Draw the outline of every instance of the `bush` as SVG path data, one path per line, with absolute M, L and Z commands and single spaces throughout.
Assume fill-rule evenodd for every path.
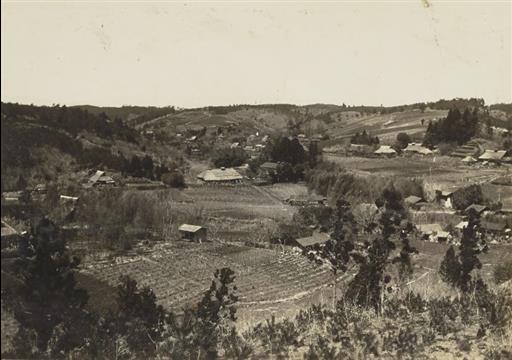
M 174 188 L 181 188 L 185 187 L 185 182 L 184 177 L 182 173 L 177 171 L 173 171 L 175 172 L 167 173 L 163 174 L 161 177 L 162 182 L 167 185 Z
M 410 136 L 406 133 L 400 132 L 402 133 L 398 133 L 396 139 L 397 144 L 401 149 L 405 149 L 411 141 L 411 140 Z
M 512 261 L 506 261 L 505 263 L 496 265 L 494 272 L 494 279 L 496 283 L 496 284 L 500 284 L 512 279 Z
M 222 149 L 217 151 L 213 156 L 212 161 L 216 167 L 232 167 L 239 166 L 243 164 L 247 161 L 248 157 L 245 151 L 239 148 L 233 149 Z
M 452 152 L 457 148 L 457 143 L 447 143 L 443 142 L 443 143 L 438 144 L 438 148 L 441 155 L 448 155 Z

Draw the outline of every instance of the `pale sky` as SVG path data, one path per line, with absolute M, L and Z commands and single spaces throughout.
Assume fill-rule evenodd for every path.
M 246 3 L 212 2 L 188 3 L 166 2 L 2 2 L 1 31 L 1 85 L 2 101 L 42 104 L 143 105 L 191 107 L 211 105 L 281 103 L 307 104 L 318 103 L 365 105 L 394 105 L 459 97 L 483 97 L 487 103 L 512 102 L 512 37 L 511 33 L 512 1 L 456 1 L 426 0 L 342 2 L 261 2 Z

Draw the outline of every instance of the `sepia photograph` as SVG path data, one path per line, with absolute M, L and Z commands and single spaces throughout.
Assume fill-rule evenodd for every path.
M 512 360 L 512 0 L 261 0 L 257 1 L 1 0 L 1 359 L 84 360 L 208 360 L 221 359 L 368 360 Z

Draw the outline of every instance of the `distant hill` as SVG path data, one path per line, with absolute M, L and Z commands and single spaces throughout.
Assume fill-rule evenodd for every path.
M 200 142 L 207 154 L 218 145 L 225 146 L 256 133 L 270 135 L 280 133 L 328 136 L 327 145 L 345 141 L 357 132 L 365 131 L 380 138 L 382 142 L 393 142 L 399 132 L 406 132 L 414 138 L 422 139 L 429 121 L 445 117 L 449 108 L 454 106 L 470 108 L 483 105 L 483 99 L 454 99 L 389 107 L 375 106 L 352 106 L 328 104 L 314 104 L 301 106 L 290 104 L 240 105 L 206 107 L 191 109 L 177 109 L 173 107 L 148 107 L 140 106 L 100 107 L 88 105 L 68 107 L 62 106 L 37 106 L 7 103 L 1 105 L 3 184 L 13 183 L 21 173 L 34 181 L 55 178 L 61 172 L 75 168 L 100 167 L 119 168 L 119 162 L 134 155 L 141 156 L 149 155 L 159 163 L 172 162 L 182 157 L 183 152 L 189 150 L 183 140 L 187 136 L 200 134 Z M 483 108 L 481 120 L 494 126 L 512 128 L 512 104 L 497 104 Z M 223 141 L 219 142 L 219 134 L 223 134 Z

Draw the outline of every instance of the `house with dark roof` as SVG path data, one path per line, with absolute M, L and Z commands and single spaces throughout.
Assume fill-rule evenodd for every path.
M 489 210 L 490 209 L 486 206 L 477 204 L 473 204 L 469 206 L 463 212 L 467 215 L 472 211 L 478 215 L 480 215 L 484 212 Z
M 424 201 L 424 199 L 420 197 L 412 195 L 404 199 L 404 203 L 408 206 L 412 208 L 419 208 Z

